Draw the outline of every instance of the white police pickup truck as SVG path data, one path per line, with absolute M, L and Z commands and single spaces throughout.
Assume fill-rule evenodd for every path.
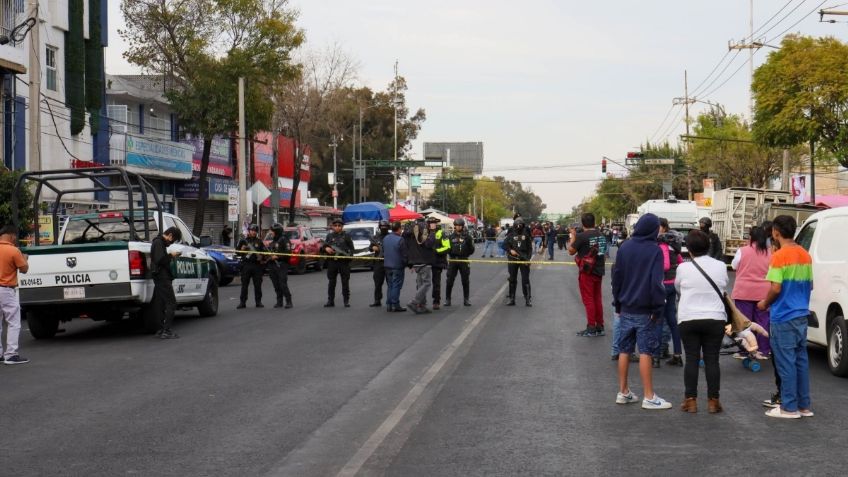
M 151 308 L 154 287 L 150 263 L 151 240 L 159 233 L 171 227 L 177 227 L 182 233 L 182 241 L 169 245 L 168 252 L 181 252 L 180 256 L 172 261 L 173 285 L 178 309 L 197 308 L 201 316 L 215 316 L 218 310 L 218 271 L 215 261 L 199 248 L 208 237 L 197 242 L 183 221 L 171 214 L 164 213 L 154 188 L 143 178 L 117 167 L 106 166 L 101 168 L 29 172 L 22 174 L 17 189 L 36 183 L 34 204 L 42 204 L 41 194 L 45 189 L 53 191 L 53 244 L 33 243 L 21 250 L 28 255 L 29 271 L 19 276 L 18 297 L 31 334 L 37 339 L 54 337 L 59 324 L 77 318 L 86 318 L 97 321 L 117 321 L 128 317 L 138 320 L 149 333 L 158 329 L 160 317 Z M 119 192 L 127 207 L 123 210 L 95 212 L 68 216 L 59 228 L 58 211 L 65 194 L 82 192 Z M 17 192 L 12 199 L 13 217 L 19 217 L 20 206 Z M 40 211 L 37 206 L 32 226 L 37 227 Z
M 30 331 L 35 338 L 51 338 L 57 331 L 59 322 L 81 317 L 97 320 L 115 321 L 127 315 L 138 318 L 149 332 L 158 329 L 157 316 L 149 309 L 154 287 L 150 271 L 150 241 L 130 240 L 129 217 L 128 212 L 118 211 L 71 216 L 66 221 L 58 238 L 58 244 L 24 247 L 23 252 L 29 256 L 29 272 L 19 277 L 19 298 L 27 318 Z M 148 225 L 153 235 L 174 225 L 182 231 L 183 241 L 169 246 L 168 252 L 180 251 L 181 255 L 172 261 L 173 286 L 179 309 L 197 307 L 201 316 L 216 316 L 218 307 L 217 268 L 214 260 L 201 250 L 186 226 L 178 217 L 163 212 L 164 227 L 160 228 L 155 214 L 150 217 Z M 142 228 L 144 218 L 137 212 L 135 219 L 135 228 Z

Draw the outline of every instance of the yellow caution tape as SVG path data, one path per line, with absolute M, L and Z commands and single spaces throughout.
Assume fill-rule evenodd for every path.
M 364 256 L 327 255 L 319 254 L 287 253 L 264 252 L 254 251 L 243 251 L 232 249 L 205 249 L 225 253 L 264 255 L 304 258 L 313 258 L 331 260 L 342 260 L 383 261 L 384 257 Z M 554 266 L 576 266 L 575 262 L 557 261 L 512 260 L 504 259 L 458 259 L 448 258 L 448 262 L 466 263 L 499 264 L 537 265 Z M 606 266 L 613 265 L 610 261 Z

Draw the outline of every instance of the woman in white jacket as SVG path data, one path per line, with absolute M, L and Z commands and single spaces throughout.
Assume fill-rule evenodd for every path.
M 675 285 L 680 297 L 678 308 L 679 331 L 686 356 L 684 372 L 685 398 L 681 406 L 681 411 L 693 413 L 697 412 L 697 389 L 699 369 L 699 360 L 703 357 L 707 384 L 708 410 L 711 414 L 723 411 L 719 399 L 720 380 L 719 353 L 727 319 L 723 299 L 716 291 L 713 284 L 724 294 L 728 283 L 728 276 L 726 265 L 721 261 L 709 257 L 710 237 L 700 230 L 692 230 L 686 238 L 686 245 L 693 259 L 680 265 L 677 270 Z

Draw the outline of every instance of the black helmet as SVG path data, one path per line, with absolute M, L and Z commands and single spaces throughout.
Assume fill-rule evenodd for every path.
M 248 231 L 254 231 L 258 232 L 259 230 L 259 226 L 256 224 L 252 224 L 248 226 Z
M 391 226 L 387 220 L 380 220 L 379 222 L 379 226 L 380 228 L 387 227 L 387 228 Z
M 283 230 L 284 228 L 284 227 L 281 223 L 277 222 L 278 223 L 274 223 L 271 227 L 272 230 Z
M 465 226 L 465 221 L 464 219 L 460 217 L 461 218 L 456 218 L 453 222 L 454 225 L 457 226 Z
M 519 227 L 524 226 L 525 224 L 524 220 L 522 217 L 518 216 L 514 221 L 514 226 Z
M 708 217 L 704 217 L 699 220 L 700 225 L 701 224 L 707 228 L 711 228 L 712 226 L 712 222 L 710 218 Z

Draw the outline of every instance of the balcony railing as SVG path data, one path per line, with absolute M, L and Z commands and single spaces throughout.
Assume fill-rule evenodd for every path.
M 17 25 L 25 19 L 24 13 L 25 9 L 25 0 L 0 0 L 0 36 L 4 36 L 11 41 L 11 32 Z

